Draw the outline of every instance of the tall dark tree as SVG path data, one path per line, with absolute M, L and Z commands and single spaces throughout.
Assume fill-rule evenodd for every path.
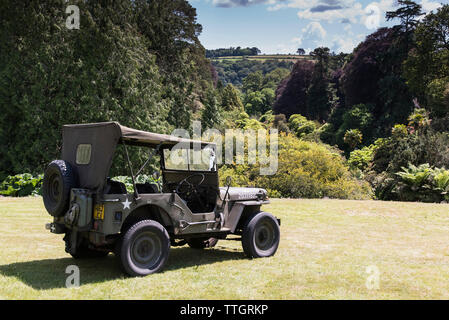
M 397 30 L 398 28 L 402 34 L 401 36 L 404 40 L 405 52 L 408 53 L 408 51 L 411 47 L 413 40 L 413 33 L 417 26 L 419 22 L 419 17 L 423 16 L 422 6 L 411 0 L 397 0 L 397 4 L 400 5 L 398 9 L 394 11 L 387 11 L 386 16 L 387 21 L 398 19 L 400 20 L 400 25 L 397 26 Z
M 329 48 L 321 47 L 315 49 L 310 55 L 317 58 L 317 62 L 314 69 L 312 80 L 307 92 L 307 99 L 308 111 L 305 116 L 310 119 L 323 121 L 327 119 L 334 103 L 335 96 L 335 92 L 329 78 L 329 70 L 330 52 Z
M 273 108 L 274 114 L 283 114 L 288 118 L 293 114 L 301 114 L 305 116 L 308 114 L 307 103 L 307 91 L 311 83 L 314 70 L 314 63 L 310 61 L 301 60 L 296 62 L 290 75 L 280 83 L 276 91 L 276 99 Z

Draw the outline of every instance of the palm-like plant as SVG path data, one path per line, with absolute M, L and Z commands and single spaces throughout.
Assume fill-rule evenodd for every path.
M 436 191 L 440 192 L 441 195 L 447 200 L 449 200 L 449 171 L 444 168 L 436 168 L 434 169 L 433 178 L 433 184 Z
M 414 191 L 418 190 L 421 187 L 425 187 L 425 184 L 433 171 L 430 167 L 430 165 L 426 163 L 419 166 L 414 166 L 416 165 L 409 164 L 408 168 L 402 167 L 402 171 L 395 174 L 402 178 L 403 182 L 410 186 L 410 188 Z

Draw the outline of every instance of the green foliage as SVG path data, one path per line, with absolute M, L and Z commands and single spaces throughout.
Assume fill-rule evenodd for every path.
M 284 71 L 277 71 L 270 75 L 267 80 L 267 83 L 273 80 L 273 77 L 284 78 L 284 75 L 288 77 L 288 72 L 292 67 L 294 63 L 291 61 L 269 59 L 262 61 L 243 58 L 243 59 L 232 60 L 222 59 L 213 60 L 212 63 L 216 70 L 219 78 L 225 85 L 230 83 L 238 87 L 242 86 L 244 79 L 250 74 L 258 71 L 262 72 L 262 75 L 267 75 L 276 70 L 280 69 Z M 273 82 L 277 86 L 279 82 L 275 79 Z
M 429 115 L 425 108 L 416 108 L 414 111 L 408 118 L 409 123 L 408 124 L 416 130 L 428 126 L 430 123 Z
M 312 121 L 306 120 L 308 119 L 299 114 L 295 114 L 290 117 L 288 121 L 290 130 L 295 133 L 298 138 L 302 138 L 309 134 L 313 133 L 316 129 L 316 124 Z
M 133 193 L 134 189 L 132 180 L 131 176 L 116 176 L 111 179 L 112 180 L 124 183 L 126 187 L 127 192 L 129 193 Z M 154 183 L 157 184 L 162 181 L 160 177 L 157 181 L 152 177 L 154 176 L 144 175 L 138 175 L 135 179 L 135 183 L 138 184 L 150 183 L 150 184 Z
M 405 125 L 401 124 L 396 124 L 392 129 L 392 137 L 395 139 L 399 139 L 407 136 L 408 132 L 407 128 Z
M 368 184 L 353 177 L 345 163 L 344 158 L 336 151 L 325 145 L 312 142 L 302 141 L 292 135 L 282 133 L 279 138 L 279 147 L 278 170 L 274 176 L 260 176 L 260 165 L 232 165 L 222 166 L 219 171 L 222 184 L 226 176 L 233 176 L 234 186 L 255 186 L 267 189 L 271 197 L 314 198 L 320 198 L 325 197 L 351 199 L 366 199 L 370 197 L 370 189 Z
M 409 185 L 413 191 L 417 191 L 421 187 L 422 187 L 431 174 L 431 170 L 430 165 L 426 163 L 419 166 L 415 166 L 410 163 L 408 168 L 402 167 L 402 171 L 395 174 L 401 177 L 403 181 Z
M 414 34 L 416 39 L 416 45 L 410 52 L 406 61 L 405 60 L 403 71 L 408 85 L 419 99 L 422 104 L 427 102 L 429 110 L 435 110 L 439 114 L 439 107 L 433 104 L 435 86 L 440 86 L 435 83 L 431 83 L 437 79 L 444 79 L 449 77 L 449 47 L 447 39 L 447 31 L 449 27 L 449 5 L 446 4 L 436 10 L 426 15 L 418 26 Z
M 223 48 L 211 50 L 206 50 L 206 57 L 208 58 L 212 58 L 230 56 L 243 56 L 258 55 L 261 51 L 256 47 L 249 48 L 249 47 L 245 48 L 237 47 L 238 48 L 231 47 L 229 48 Z
M 363 135 L 359 129 L 350 129 L 348 130 L 347 130 L 344 136 L 344 142 L 352 149 L 353 149 L 362 142 Z
M 433 184 L 435 191 L 439 191 L 446 201 L 449 201 L 449 171 L 444 168 L 435 168 L 433 172 Z
M 248 114 L 253 115 L 259 116 L 271 110 L 273 102 L 274 102 L 275 94 L 274 90 L 270 88 L 265 88 L 260 91 L 251 91 L 246 94 L 244 100 L 245 106 L 245 110 Z
M 397 194 L 400 200 L 409 201 L 439 202 L 445 200 L 449 200 L 448 196 L 449 186 L 449 171 L 444 168 L 431 168 L 429 164 L 425 163 L 417 166 L 411 164 L 407 167 L 402 167 L 402 171 L 395 174 L 400 178 L 392 191 Z
M 373 149 L 373 145 L 369 145 L 371 146 L 364 147 L 361 149 L 355 150 L 350 153 L 350 156 L 348 160 L 348 163 L 352 169 L 358 169 L 362 171 L 366 170 L 372 160 L 374 151 Z
M 214 94 L 213 90 L 209 90 L 208 94 L 207 92 L 206 98 L 204 102 L 205 107 L 202 113 L 201 120 L 202 126 L 206 129 L 213 128 L 217 128 L 221 122 L 221 118 L 218 105 L 216 99 L 215 92 Z
M 9 174 L 20 172 L 41 173 L 50 160 L 60 158 L 61 146 L 61 126 L 70 123 L 83 123 L 113 120 L 134 128 L 150 131 L 169 133 L 174 126 L 189 128 L 193 103 L 193 93 L 204 81 L 210 81 L 210 64 L 206 61 L 197 37 L 202 27 L 196 23 L 196 12 L 186 0 L 164 1 L 109 1 L 101 5 L 96 1 L 72 1 L 71 4 L 78 5 L 82 14 L 80 30 L 68 30 L 65 25 L 66 16 L 59 1 L 41 1 L 33 0 L 19 3 L 10 0 L 1 2 L 0 19 L 2 25 L 0 34 L 0 124 L 1 155 L 0 171 Z M 142 160 L 137 155 L 132 154 L 132 160 Z M 124 166 L 125 161 L 119 159 L 119 166 Z
M 240 98 L 240 94 L 238 90 L 231 84 L 229 84 L 222 90 L 221 95 L 221 107 L 226 111 L 235 110 L 239 110 L 243 111 L 243 105 Z
M 350 172 L 343 157 L 339 153 L 325 145 L 306 141 L 302 141 L 291 135 L 280 134 L 279 147 L 278 170 L 274 176 L 262 176 L 258 175 L 255 168 L 251 169 L 252 174 L 255 178 L 255 185 L 266 188 L 268 190 L 277 191 L 284 197 L 289 197 L 320 198 L 324 197 L 350 199 L 366 199 L 370 197 L 370 189 L 368 184 L 355 178 Z
M 434 79 L 428 84 L 426 92 L 427 96 L 427 100 L 430 107 L 431 112 L 437 117 L 443 117 L 447 115 L 449 111 L 449 77 L 441 79 Z
M 18 197 L 22 197 L 32 195 L 41 195 L 41 188 L 43 179 L 43 175 L 34 176 L 28 173 L 24 173 L 13 176 L 8 176 L 5 180 L 0 183 L 0 195 L 7 196 Z

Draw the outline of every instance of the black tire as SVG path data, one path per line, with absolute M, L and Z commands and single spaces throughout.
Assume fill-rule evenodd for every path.
M 217 238 L 211 237 L 209 238 L 193 238 L 186 240 L 190 248 L 197 249 L 211 248 L 215 246 L 217 244 L 218 240 Z
M 280 239 L 280 230 L 278 222 L 274 216 L 269 213 L 264 212 L 260 212 L 251 216 L 247 221 L 243 229 L 242 240 L 242 246 L 245 253 L 249 258 L 269 257 L 275 254 L 279 245 Z
M 45 207 L 49 214 L 55 217 L 59 217 L 65 214 L 68 209 L 69 204 L 70 192 L 71 189 L 76 187 L 76 175 L 70 164 L 63 160 L 53 160 L 48 166 L 45 171 L 43 180 L 42 191 L 43 199 Z
M 157 222 L 152 220 L 141 220 L 130 227 L 126 232 L 121 240 L 120 253 L 119 255 L 121 264 L 125 272 L 131 276 L 145 276 L 162 270 L 168 259 L 170 247 L 170 238 L 165 228 Z

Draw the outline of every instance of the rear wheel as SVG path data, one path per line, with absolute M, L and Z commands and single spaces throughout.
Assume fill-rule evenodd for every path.
M 201 249 L 214 247 L 217 244 L 218 240 L 217 238 L 211 237 L 209 238 L 192 238 L 188 240 L 186 240 L 188 245 L 192 248 L 195 249 Z
M 120 242 L 120 250 L 119 255 L 122 266 L 126 273 L 132 276 L 145 276 L 160 271 L 165 265 L 168 259 L 170 246 L 170 238 L 165 228 L 157 222 L 152 220 L 142 220 L 131 226 L 126 232 Z
M 280 239 L 280 230 L 278 222 L 274 216 L 265 212 L 260 212 L 251 216 L 246 223 L 243 229 L 242 242 L 243 249 L 246 255 L 251 258 L 268 257 L 274 255 L 279 245 Z
M 48 166 L 45 171 L 43 181 L 42 189 L 44 205 L 49 214 L 55 217 L 58 217 L 64 215 L 68 208 L 69 203 L 70 191 L 72 188 L 76 187 L 76 175 L 70 164 L 66 161 L 62 160 L 53 160 Z

